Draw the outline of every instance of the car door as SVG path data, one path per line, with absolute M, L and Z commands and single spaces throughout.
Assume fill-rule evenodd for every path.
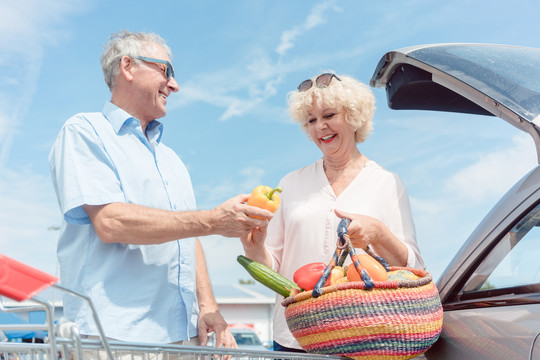
M 444 312 L 443 330 L 438 341 L 426 354 L 427 359 L 529 359 L 540 359 L 540 348 L 538 338 L 540 331 L 540 193 L 538 186 L 540 179 L 540 168 L 537 168 L 514 187 L 510 194 L 514 195 L 525 182 L 535 181 L 536 185 L 531 188 L 527 199 L 518 204 L 512 202 L 513 196 L 507 196 L 497 206 L 508 209 L 510 202 L 517 205 L 502 217 L 502 211 L 494 211 L 484 220 L 480 230 L 476 235 L 483 233 L 482 241 L 470 242 L 462 248 L 460 262 L 468 270 L 457 273 L 450 281 L 445 279 L 443 304 Z

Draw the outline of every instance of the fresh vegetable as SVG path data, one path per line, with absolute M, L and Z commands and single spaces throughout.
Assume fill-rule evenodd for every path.
M 402 269 L 398 270 L 396 270 L 388 272 L 388 279 L 389 281 L 408 280 L 416 280 L 420 278 L 420 277 L 408 270 Z
M 292 294 L 295 294 L 295 291 L 300 291 L 301 289 L 295 283 L 279 274 L 263 264 L 259 263 L 244 256 L 238 255 L 237 260 L 248 272 L 254 279 L 282 296 L 287 297 Z
M 329 279 L 330 285 L 334 285 L 335 283 L 343 282 L 342 278 L 346 280 L 346 275 L 344 270 L 343 267 L 339 266 L 335 266 L 331 271 Z
M 248 199 L 247 204 L 253 206 L 268 210 L 274 213 L 278 208 L 280 204 L 280 197 L 278 193 L 282 191 L 281 187 L 277 187 L 273 189 L 268 186 L 260 185 L 253 190 Z
M 361 268 L 365 269 L 368 274 L 373 281 L 386 281 L 388 276 L 386 269 L 378 261 L 368 254 L 357 254 L 357 257 L 360 263 Z M 349 282 L 356 281 L 360 281 L 361 278 L 353 263 L 347 267 L 347 277 Z
M 304 290 L 313 290 L 316 284 L 321 277 L 327 265 L 321 262 L 313 262 L 305 265 L 296 270 L 293 276 L 293 280 L 298 286 Z M 325 284 L 325 286 L 330 285 L 330 279 L 328 279 Z

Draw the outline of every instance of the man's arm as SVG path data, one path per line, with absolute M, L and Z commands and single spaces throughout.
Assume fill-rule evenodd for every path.
M 196 293 L 200 311 L 198 325 L 198 335 L 201 346 L 206 346 L 208 338 L 207 333 L 215 332 L 216 338 L 216 347 L 238 348 L 236 342 L 230 331 L 226 322 L 219 311 L 213 292 L 207 270 L 204 253 L 202 247 L 198 238 L 196 240 Z
M 104 205 L 82 205 L 90 218 L 97 234 L 102 241 L 106 243 L 151 244 L 163 243 L 179 239 L 216 234 L 228 237 L 239 237 L 249 232 L 255 227 L 265 226 L 274 215 L 269 211 L 246 205 L 248 195 L 239 195 L 230 199 L 212 210 L 190 211 L 174 211 L 155 209 L 133 204 L 123 203 L 112 203 Z M 263 217 L 259 219 L 250 216 Z

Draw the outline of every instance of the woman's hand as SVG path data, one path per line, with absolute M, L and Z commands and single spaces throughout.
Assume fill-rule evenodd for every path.
M 268 225 L 265 226 L 253 228 L 249 234 L 240 237 L 244 250 L 245 256 L 251 259 L 264 264 L 271 267 L 271 261 L 265 247 L 265 243 L 267 232 Z
M 368 245 L 371 245 L 373 251 L 387 261 L 390 265 L 397 266 L 407 266 L 408 250 L 405 244 L 392 233 L 384 223 L 377 219 L 369 216 L 344 212 L 336 209 L 335 214 L 340 218 L 349 218 L 351 222 L 348 227 L 348 233 L 353 247 L 357 248 L 366 249 Z
M 258 249 L 264 247 L 265 240 L 266 238 L 268 225 L 253 228 L 251 232 L 244 236 L 240 237 L 245 250 L 248 249 Z
M 354 247 L 357 248 L 366 249 L 369 244 L 376 244 L 378 239 L 382 233 L 381 226 L 384 226 L 379 220 L 369 216 L 362 215 L 343 212 L 336 209 L 335 214 L 340 218 L 347 218 L 351 220 L 351 222 L 347 228 L 350 239 Z

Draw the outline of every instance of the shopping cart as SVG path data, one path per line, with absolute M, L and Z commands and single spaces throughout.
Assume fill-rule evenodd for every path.
M 43 331 L 47 334 L 42 343 L 34 342 L 12 342 L 6 337 L 0 339 L 0 360 L 110 360 L 163 360 L 198 359 L 202 360 L 229 359 L 308 359 L 319 360 L 344 359 L 339 357 L 333 356 L 271 351 L 258 351 L 243 349 L 230 349 L 205 346 L 190 346 L 166 344 L 120 342 L 107 339 L 92 302 L 89 298 L 57 284 L 58 278 L 0 254 L 0 311 L 7 313 L 20 313 L 27 314 L 32 311 L 44 311 L 46 321 L 42 324 L 0 324 L 0 334 L 12 331 Z M 58 323 L 54 318 L 54 308 L 51 303 L 36 296 L 47 288 L 53 288 L 84 300 L 88 304 L 100 336 L 94 339 L 82 338 L 75 324 L 68 321 Z M 4 306 L 2 296 L 16 301 L 16 306 Z M 30 303 L 30 306 L 23 306 L 21 302 Z

